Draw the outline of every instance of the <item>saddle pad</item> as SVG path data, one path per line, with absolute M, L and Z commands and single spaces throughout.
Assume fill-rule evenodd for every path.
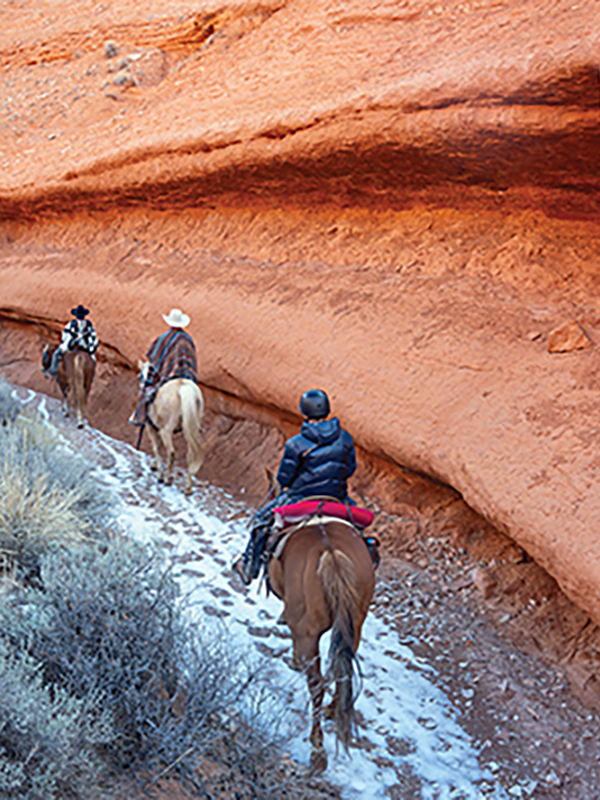
M 351 534 L 359 535 L 354 524 L 347 520 L 342 519 L 338 517 L 324 516 L 319 514 L 312 518 L 308 517 L 303 518 L 308 521 L 307 526 L 303 526 L 303 520 L 296 524 L 289 525 L 283 530 L 277 531 L 270 536 L 267 546 L 267 550 L 273 558 L 280 558 L 286 543 L 294 534 L 313 524 L 325 524 L 332 521 L 346 525 L 350 530 Z
M 349 521 L 360 528 L 366 528 L 373 522 L 374 514 L 371 510 L 363 508 L 345 505 L 341 502 L 308 499 L 299 502 L 274 508 L 274 512 L 284 525 L 295 524 L 317 512 L 321 515 L 325 515 Z

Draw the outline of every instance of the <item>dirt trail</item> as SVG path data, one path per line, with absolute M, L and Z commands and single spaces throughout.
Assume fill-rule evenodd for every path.
M 596 713 L 583 707 L 569 689 L 565 675 L 515 646 L 503 629 L 509 619 L 495 623 L 486 617 L 482 598 L 469 577 L 469 557 L 447 542 L 414 536 L 384 547 L 383 563 L 378 573 L 376 594 L 360 651 L 364 680 L 360 708 L 360 748 L 353 750 L 351 760 L 333 756 L 326 778 L 342 785 L 343 798 L 444 798 L 448 800 L 515 797 L 561 800 L 597 800 L 600 783 L 600 719 Z M 222 619 L 238 637 L 244 637 L 269 664 L 273 683 L 286 686 L 296 735 L 292 755 L 301 761 L 307 758 L 308 709 L 306 688 L 284 664 L 289 648 L 289 636 L 275 622 L 280 604 L 243 588 L 230 569 L 231 557 L 243 543 L 249 507 L 208 484 L 200 485 L 190 502 L 182 497 L 183 473 L 178 469 L 179 488 L 159 487 L 149 470 L 147 457 L 91 429 L 79 431 L 59 414 L 58 402 L 28 393 L 29 402 L 39 406 L 70 442 L 91 461 L 100 480 L 121 497 L 120 524 L 133 535 L 156 535 L 176 563 L 187 590 L 197 593 L 196 601 L 203 614 Z M 400 518 L 379 519 L 380 527 L 403 524 Z M 328 750 L 334 751 L 331 733 L 327 737 Z

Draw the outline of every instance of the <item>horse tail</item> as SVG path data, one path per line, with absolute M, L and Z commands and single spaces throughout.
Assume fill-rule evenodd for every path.
M 204 461 L 204 448 L 200 431 L 200 426 L 204 411 L 204 401 L 200 389 L 193 383 L 181 385 L 180 396 L 182 411 L 182 427 L 188 449 L 187 454 L 188 470 L 190 474 L 196 474 Z
M 74 354 L 73 365 L 73 384 L 78 410 L 82 417 L 86 417 L 86 407 L 87 399 L 85 365 L 85 353 L 78 352 Z
M 334 710 L 334 720 L 339 738 L 346 747 L 350 744 L 355 728 L 353 679 L 356 664 L 354 620 L 359 603 L 354 565 L 349 557 L 340 550 L 327 549 L 321 555 L 317 570 L 333 619 L 329 657 L 329 672 L 336 684 L 336 702 Z

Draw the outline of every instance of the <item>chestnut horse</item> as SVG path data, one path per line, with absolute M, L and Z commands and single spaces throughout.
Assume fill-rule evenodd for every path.
M 77 419 L 77 427 L 82 428 L 87 417 L 87 402 L 95 374 L 96 363 L 93 357 L 85 350 L 76 347 L 71 351 L 67 351 L 60 360 L 58 372 L 56 380 L 63 396 L 62 408 L 64 416 L 68 416 L 69 412 L 68 399 L 72 389 L 74 395 L 75 407 Z M 55 349 L 50 345 L 46 345 L 42 354 L 42 369 L 46 377 L 51 377 L 48 372 Z
M 315 770 L 325 769 L 327 763 L 321 726 L 325 682 L 321 673 L 319 642 L 325 631 L 332 630 L 328 674 L 335 683 L 334 699 L 326 711 L 327 716 L 334 720 L 338 737 L 346 747 L 351 743 L 354 725 L 354 700 L 353 680 L 361 631 L 373 596 L 375 583 L 374 567 L 367 546 L 359 533 L 350 522 L 331 517 L 313 517 L 291 529 L 288 537 L 284 531 L 269 565 L 268 573 L 271 590 L 284 602 L 283 618 L 291 630 L 293 642 L 292 668 L 305 671 L 312 703 L 311 764 Z
M 187 445 L 187 473 L 184 494 L 189 495 L 192 491 L 192 476 L 198 472 L 204 460 L 204 447 L 200 431 L 200 426 L 204 412 L 204 400 L 201 390 L 194 381 L 184 378 L 175 378 L 168 381 L 160 387 L 153 402 L 149 405 L 147 413 L 148 423 L 146 427 L 153 449 L 154 457 L 151 469 L 159 472 L 158 480 L 169 485 L 173 482 L 172 472 L 175 455 L 173 434 L 182 429 Z M 150 363 L 139 361 L 140 375 L 140 390 L 143 390 Z M 163 472 L 159 448 L 161 439 L 166 451 L 166 465 Z

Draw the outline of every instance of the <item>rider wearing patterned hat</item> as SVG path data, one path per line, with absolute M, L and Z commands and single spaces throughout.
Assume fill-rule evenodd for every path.
M 233 566 L 247 586 L 257 576 L 260 569 L 261 559 L 273 521 L 273 512 L 276 507 L 296 502 L 310 496 L 326 496 L 354 505 L 348 494 L 347 481 L 356 471 L 356 454 L 352 436 L 342 428 L 337 417 L 329 419 L 330 407 L 328 396 L 321 389 L 313 389 L 305 392 L 300 399 L 299 409 L 305 418 L 299 433 L 286 442 L 277 475 L 277 481 L 282 491 L 274 498 L 258 509 L 254 517 L 249 541 L 243 556 L 237 559 Z
M 54 352 L 48 373 L 55 378 L 58 373 L 60 361 L 66 352 L 71 351 L 76 348 L 87 351 L 93 358 L 99 344 L 95 329 L 91 321 L 86 318 L 90 311 L 80 304 L 70 312 L 74 318 L 69 321 L 63 330 L 60 345 Z

